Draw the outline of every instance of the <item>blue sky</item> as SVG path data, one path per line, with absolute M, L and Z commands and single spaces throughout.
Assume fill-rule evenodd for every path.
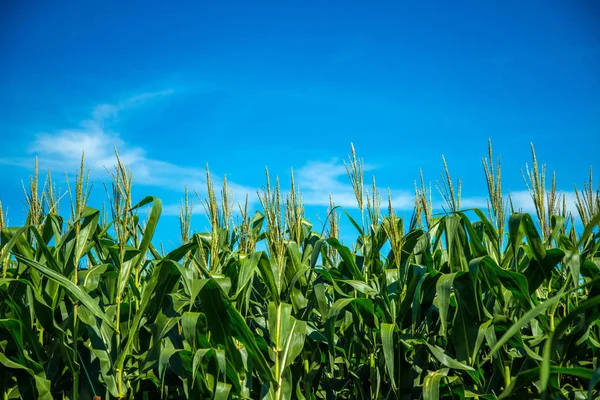
M 557 172 L 559 188 L 570 194 L 574 184 L 583 185 L 591 165 L 597 169 L 600 126 L 600 3 L 596 1 L 505 1 L 355 2 L 351 1 L 193 2 L 156 6 L 148 2 L 34 2 L 10 1 L 2 3 L 0 28 L 0 197 L 12 223 L 20 223 L 23 217 L 21 181 L 28 178 L 36 154 L 42 169 L 51 168 L 57 177 L 76 170 L 81 150 L 85 150 L 95 187 L 95 200 L 102 198 L 102 182 L 108 180 L 103 167 L 113 165 L 112 150 L 114 145 L 133 170 L 136 196 L 158 195 L 165 205 L 162 235 L 176 241 L 176 210 L 186 185 L 204 194 L 204 167 L 207 162 L 216 178 L 227 175 L 239 199 L 263 185 L 265 165 L 287 185 L 289 168 L 294 168 L 311 215 L 323 213 L 330 192 L 338 203 L 352 207 L 352 194 L 342 166 L 352 141 L 383 189 L 390 187 L 400 209 L 410 207 L 413 183 L 422 167 L 426 180 L 436 182 L 442 169 L 441 154 L 445 156 L 454 177 L 463 179 L 463 198 L 472 205 L 484 204 L 485 186 L 481 164 L 490 137 L 496 153 L 502 156 L 504 185 L 528 208 L 520 171 L 530 159 L 529 143 L 534 142 L 539 160 Z M 206 223 L 198 217 L 193 226 L 201 231 Z

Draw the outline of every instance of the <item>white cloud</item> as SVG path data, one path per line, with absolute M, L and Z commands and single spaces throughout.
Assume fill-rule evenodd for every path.
M 181 205 L 179 204 L 164 204 L 162 208 L 162 216 L 179 216 L 180 209 Z M 192 210 L 193 214 L 194 213 L 198 211 L 198 207 L 197 206 L 195 201 Z
M 145 149 L 126 142 L 111 127 L 122 112 L 146 105 L 150 102 L 171 95 L 173 91 L 166 90 L 157 92 L 143 93 L 126 99 L 115 104 L 100 104 L 94 107 L 89 118 L 82 121 L 78 127 L 37 134 L 27 150 L 30 154 L 38 156 L 40 169 L 71 173 L 79 169 L 82 152 L 85 156 L 85 168 L 89 169 L 93 179 L 107 179 L 106 167 L 111 171 L 116 164 L 115 149 L 119 151 L 119 156 L 124 165 L 131 169 L 134 185 L 145 185 L 180 191 L 187 185 L 190 189 L 191 196 L 195 197 L 194 190 L 203 196 L 206 192 L 206 171 L 202 168 L 185 168 L 169 162 L 149 157 Z M 247 192 L 251 201 L 256 202 L 256 189 L 233 182 L 227 182 L 237 198 L 244 199 Z M 0 163 L 16 165 L 28 168 L 32 167 L 31 157 L 1 158 Z M 218 175 L 211 173 L 216 188 L 221 187 L 222 180 Z M 166 214 L 177 215 L 177 206 L 165 208 Z
M 334 159 L 328 162 L 318 161 L 312 161 L 295 171 L 296 181 L 301 190 L 305 205 L 328 205 L 330 193 L 335 204 L 347 208 L 357 208 L 358 206 L 354 192 L 346 172 L 343 162 Z M 390 191 L 393 206 L 397 210 L 413 211 L 415 195 L 413 190 L 392 189 Z M 461 202 L 461 208 L 476 208 L 487 209 L 487 199 L 483 197 L 462 197 Z M 441 210 L 443 203 L 438 193 L 433 192 L 434 210 Z M 383 185 L 380 189 L 382 201 L 381 208 L 387 207 L 387 189 Z M 371 180 L 365 176 L 365 190 L 371 195 L 370 186 Z M 371 170 L 376 168 L 370 166 L 364 170 Z
M 484 210 L 488 209 L 487 208 L 487 198 L 483 197 L 463 197 L 465 198 L 461 198 L 461 208 L 465 209 L 469 209 L 478 208 Z
M 141 184 L 149 183 L 148 173 L 142 174 L 150 168 L 164 167 L 170 169 L 176 166 L 147 158 L 144 148 L 132 146 L 124 141 L 117 132 L 110 129 L 111 122 L 115 122 L 121 112 L 138 107 L 152 100 L 170 95 L 172 91 L 166 90 L 157 92 L 144 93 L 126 99 L 115 104 L 101 104 L 94 107 L 89 118 L 85 119 L 75 128 L 60 129 L 52 132 L 44 132 L 36 134 L 34 140 L 27 149 L 30 154 L 38 156 L 40 168 L 71 172 L 78 168 L 82 153 L 85 154 L 86 167 L 90 168 L 92 173 L 97 175 L 103 173 L 105 167 L 112 167 L 116 162 L 114 150 L 116 148 L 123 163 L 140 172 Z M 0 162 L 27 167 L 31 167 L 31 158 L 3 158 Z
M 174 93 L 170 90 L 139 94 L 113 104 L 105 103 L 95 106 L 87 119 L 82 120 L 77 127 L 38 133 L 27 149 L 30 154 L 38 157 L 41 170 L 49 169 L 55 172 L 65 172 L 72 173 L 80 167 L 81 153 L 85 153 L 85 168 L 90 170 L 93 179 L 107 179 L 105 168 L 111 169 L 116 163 L 114 149 L 118 150 L 120 159 L 132 172 L 134 185 L 152 186 L 182 192 L 185 186 L 189 187 L 191 196 L 194 200 L 196 211 L 205 212 L 193 191 L 197 191 L 203 197 L 206 193 L 206 171 L 202 168 L 186 168 L 167 161 L 151 158 L 143 147 L 126 142 L 113 127 L 122 113 L 135 108 L 146 106 Z M 295 172 L 296 181 L 302 193 L 305 205 L 328 206 L 330 193 L 336 205 L 348 208 L 357 208 L 357 203 L 343 163 L 335 159 L 328 161 L 310 161 Z M 228 181 L 228 186 L 234 196 L 235 202 L 243 202 L 247 194 L 252 208 L 257 205 L 256 189 L 236 182 Z M 392 194 L 394 205 L 400 209 L 412 208 L 413 194 L 405 191 L 393 190 Z M 31 157 L 4 158 L 0 162 L 31 168 Z M 180 204 L 166 204 L 163 208 L 163 215 L 178 215 Z M 223 178 L 211 172 L 215 188 L 221 189 Z M 364 165 L 365 172 L 375 168 L 371 165 Z M 386 198 L 388 193 L 382 193 Z
M 529 191 L 525 190 L 519 191 L 511 191 L 510 194 L 515 211 L 523 210 L 521 211 L 532 214 L 536 213 L 535 206 L 533 200 Z M 576 194 L 572 191 L 566 191 L 564 192 L 558 192 L 560 197 L 560 206 L 562 209 L 562 199 L 564 195 L 566 201 L 566 205 L 567 211 L 572 213 L 573 217 L 578 218 L 578 215 L 576 207 Z
M 311 161 L 307 163 L 302 167 L 294 172 L 296 181 L 302 193 L 303 198 L 305 205 L 329 205 L 329 195 L 331 195 L 336 205 L 347 207 L 356 207 L 356 199 L 352 188 L 348 181 L 344 165 L 340 162 L 334 160 L 329 162 L 315 161 Z
M 329 196 L 331 195 L 335 205 L 350 209 L 358 209 L 358 204 L 343 163 L 336 158 L 329 161 L 308 161 L 298 169 L 294 170 L 295 182 L 301 194 L 305 206 L 329 206 Z M 399 210 L 412 210 L 414 202 L 414 194 L 408 191 L 398 190 L 391 190 L 393 206 Z M 256 190 L 239 184 L 228 181 L 228 187 L 235 196 L 236 202 L 243 202 L 247 192 L 251 201 L 253 198 L 256 206 Z M 171 204 L 163 207 L 163 215 L 178 216 L 180 204 Z M 204 209 L 198 198 L 194 195 L 194 207 L 195 213 L 204 213 Z M 383 202 L 382 207 L 387 207 L 387 189 L 381 193 Z M 373 170 L 373 166 L 365 165 L 365 171 Z M 283 186 L 282 190 L 284 197 L 289 188 Z M 220 187 L 221 183 L 217 182 L 214 187 Z M 237 208 L 233 211 L 238 212 Z
M 79 165 L 82 153 L 85 153 L 86 164 L 93 170 L 98 170 L 102 171 L 104 167 L 114 164 L 114 147 L 120 149 L 123 162 L 129 165 L 134 164 L 145 158 L 143 149 L 128 146 L 117 134 L 112 134 L 102 129 L 96 121 L 92 120 L 83 122 L 80 128 L 63 130 L 53 133 L 43 133 L 36 135 L 35 139 L 29 148 L 29 152 L 38 156 L 42 166 L 53 169 L 71 170 Z
M 526 190 L 519 191 L 510 191 L 510 198 L 514 208 L 516 212 L 520 210 L 527 213 L 535 213 L 535 206 L 530 193 Z
M 297 183 L 301 191 L 305 205 L 329 206 L 329 196 L 331 196 L 335 205 L 347 208 L 358 208 L 357 201 L 343 162 L 334 159 L 326 162 L 322 161 L 310 161 L 294 172 Z M 402 190 L 391 190 L 392 201 L 395 208 L 402 210 L 408 209 L 412 209 L 414 201 L 414 193 Z M 387 203 L 387 190 L 381 189 L 381 197 Z M 365 177 L 365 190 L 369 190 L 371 181 Z M 366 165 L 365 172 L 374 169 L 374 167 Z
M 167 161 L 151 158 L 143 147 L 126 142 L 117 132 L 111 129 L 122 113 L 128 110 L 144 106 L 173 94 L 171 90 L 137 94 L 114 104 L 100 104 L 94 107 L 89 117 L 81 122 L 78 127 L 36 134 L 28 149 L 29 153 L 38 156 L 41 170 L 50 169 L 56 172 L 73 172 L 79 168 L 81 153 L 85 153 L 86 168 L 90 169 L 94 179 L 107 179 L 105 168 L 112 169 L 116 162 L 114 151 L 116 147 L 122 162 L 132 170 L 135 185 L 152 186 L 182 192 L 186 184 L 190 189 L 190 195 L 194 200 L 196 212 L 205 212 L 195 194 L 195 190 L 203 197 L 206 193 L 206 177 L 204 168 L 186 168 Z M 293 172 L 306 206 L 328 206 L 330 194 L 336 205 L 355 210 L 358 205 L 343 163 L 339 158 L 326 161 L 309 161 Z M 236 182 L 227 182 L 236 202 L 243 202 L 247 194 L 252 208 L 257 206 L 256 189 Z M 397 210 L 413 210 L 414 192 L 410 190 L 391 189 L 392 203 Z M 535 209 L 528 190 L 510 192 L 516 209 L 534 213 Z M 461 207 L 487 209 L 487 197 L 462 197 Z M 31 157 L 0 158 L 0 162 L 31 168 Z M 179 204 L 164 205 L 163 211 L 165 215 L 178 215 Z M 565 192 L 568 209 L 575 214 L 574 192 Z M 387 189 L 381 185 L 382 209 L 387 206 Z M 212 174 L 215 187 L 220 190 L 222 179 L 218 174 Z M 441 210 L 441 202 L 438 194 L 434 192 L 434 207 Z M 370 176 L 365 175 L 365 190 L 370 191 Z M 368 172 L 376 168 L 372 165 L 365 165 L 364 170 Z

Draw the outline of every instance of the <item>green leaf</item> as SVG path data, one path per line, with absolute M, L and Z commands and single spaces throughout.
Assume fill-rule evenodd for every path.
M 93 298 L 92 298 L 78 286 L 60 274 L 40 264 L 33 260 L 24 258 L 17 255 L 17 259 L 21 262 L 32 268 L 33 268 L 57 283 L 72 295 L 82 304 L 90 310 L 112 329 L 115 329 L 113 322 L 109 320 Z
M 139 308 L 134 318 L 132 323 L 128 326 L 125 344 L 122 346 L 115 362 L 115 369 L 122 370 L 127 357 L 131 356 L 134 341 L 139 337 L 139 329 L 143 318 L 147 317 L 146 313 L 150 310 L 154 315 L 157 311 L 158 305 L 160 305 L 167 294 L 171 292 L 179 277 L 180 273 L 175 262 L 167 259 L 163 259 L 158 264 L 143 289 Z
M 236 348 L 231 339 L 234 337 L 243 344 L 246 348 L 255 368 L 262 378 L 275 383 L 275 380 L 262 353 L 259 348 L 252 333 L 241 316 L 225 296 L 217 283 L 213 279 L 209 279 L 200 292 L 199 297 L 202 303 L 202 308 L 207 317 L 208 325 L 211 333 L 217 342 L 223 344 L 229 352 L 229 356 L 233 356 L 238 353 Z
M 541 238 L 529 214 L 515 213 L 509 217 L 509 232 L 510 242 L 515 252 L 517 248 L 519 240 L 519 234 L 523 234 L 526 236 L 533 251 L 534 258 L 537 262 L 541 262 L 545 258 L 546 252 Z
M 364 281 L 364 278 L 358 267 L 354 256 L 352 253 L 347 247 L 342 245 L 337 239 L 333 238 L 327 239 L 327 243 L 335 249 L 340 255 L 343 261 L 348 267 L 352 275 L 351 277 L 356 280 Z
M 394 370 L 394 351 L 395 353 L 394 344 L 394 325 L 387 323 L 381 323 L 381 336 L 385 362 L 387 371 L 394 391 L 397 391 L 395 371 Z
M 449 368 L 455 369 L 475 372 L 475 370 L 471 367 L 454 359 L 446 354 L 445 354 L 444 350 L 437 346 L 433 346 L 426 342 L 422 342 L 427 346 L 434 357 L 441 363 Z
M 443 378 L 447 376 L 448 371 L 447 369 L 443 369 L 438 371 L 432 372 L 426 375 L 423 384 L 423 396 L 424 400 L 439 400 L 440 383 Z
M 78 262 L 84 255 L 87 251 L 87 247 L 93 234 L 94 234 L 97 228 L 97 224 L 100 214 L 98 210 L 92 208 L 86 207 L 83 211 L 82 216 L 83 222 L 82 220 L 79 229 L 79 234 L 75 238 L 76 242 L 75 251 L 75 262 Z
M 525 315 L 512 325 L 498 341 L 495 346 L 491 350 L 487 358 L 489 359 L 498 351 L 518 332 L 526 325 L 530 323 L 534 319 L 542 312 L 548 308 L 553 306 L 559 302 L 561 298 L 571 292 L 562 292 L 547 300 L 528 311 Z
M 581 304 L 570 312 L 566 317 L 562 319 L 551 334 L 544 347 L 543 355 L 543 359 L 540 370 L 540 384 L 542 392 L 546 391 L 550 375 L 551 366 L 550 364 L 552 356 L 556 351 L 560 337 L 564 334 L 572 322 L 582 313 L 590 309 L 594 309 L 597 310 L 600 306 L 600 296 L 597 296 L 590 299 Z M 590 323 L 593 321 L 585 321 Z
M 504 287 L 509 290 L 515 299 L 517 299 L 523 308 L 528 309 L 531 307 L 531 299 L 529 296 L 530 290 L 525 276 L 519 273 L 500 268 L 492 258 L 488 256 L 472 259 L 469 265 L 470 270 L 480 271 L 490 283 L 498 279 Z
M 151 203 L 153 204 L 142 238 L 139 248 L 136 250 L 140 253 L 129 263 L 125 263 L 119 272 L 117 292 L 117 298 L 121 298 L 126 286 L 132 271 L 136 271 L 140 266 L 145 258 L 148 249 L 155 232 L 162 210 L 162 204 L 159 198 L 148 196 L 132 208 L 130 212 Z
M 463 274 L 464 272 L 455 273 L 448 274 L 444 274 L 437 280 L 436 287 L 438 301 L 438 305 L 441 325 L 440 331 L 440 335 L 445 337 L 446 335 L 448 317 L 448 313 L 450 298 L 451 289 L 455 278 L 458 274 Z

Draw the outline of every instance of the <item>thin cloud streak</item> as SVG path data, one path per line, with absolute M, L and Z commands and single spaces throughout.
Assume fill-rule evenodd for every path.
M 142 93 L 113 104 L 98 104 L 92 111 L 89 118 L 82 121 L 78 127 L 37 134 L 28 148 L 29 154 L 38 156 L 41 169 L 72 172 L 79 168 L 81 153 L 85 154 L 86 167 L 90 169 L 93 179 L 107 178 L 106 168 L 111 169 L 116 163 L 114 149 L 118 149 L 120 159 L 132 172 L 134 185 L 153 186 L 182 193 L 186 185 L 192 193 L 197 192 L 201 197 L 207 194 L 205 169 L 182 167 L 170 162 L 149 157 L 145 148 L 128 143 L 120 137 L 119 133 L 111 129 L 121 113 L 144 106 L 174 94 L 171 89 L 156 92 Z M 305 206 L 328 206 L 331 197 L 335 205 L 350 209 L 358 209 L 357 201 L 343 162 L 335 158 L 328 161 L 309 161 L 294 172 Z M 251 208 L 257 207 L 256 188 L 238 183 L 229 181 L 228 186 L 234 197 L 235 204 L 244 202 L 247 195 Z M 389 189 L 394 207 L 398 210 L 411 211 L 414 205 L 414 194 L 413 190 Z M 536 213 L 529 191 L 511 191 L 512 202 L 516 210 Z M 463 208 L 474 208 L 487 209 L 487 197 L 462 197 L 461 202 Z M 0 163 L 9 164 L 27 168 L 32 166 L 31 157 L 0 158 Z M 567 200 L 567 209 L 576 215 L 574 192 L 563 192 Z M 164 206 L 164 215 L 178 215 L 179 203 Z M 211 173 L 215 188 L 220 191 L 222 179 L 219 175 Z M 443 204 L 436 192 L 434 199 L 434 210 L 441 210 Z M 381 188 L 382 207 L 387 204 L 387 189 Z M 374 165 L 366 164 L 364 168 L 366 172 L 376 170 Z M 370 194 L 369 184 L 364 191 Z M 368 175 L 364 182 L 371 182 Z M 196 208 L 201 207 L 198 199 Z
M 131 170 L 134 184 L 155 187 L 182 192 L 186 186 L 200 194 L 206 194 L 206 173 L 204 169 L 182 167 L 169 162 L 149 157 L 145 149 L 125 142 L 111 127 L 122 112 L 139 107 L 173 94 L 172 90 L 138 94 L 114 104 L 101 104 L 94 107 L 89 118 L 82 121 L 77 128 L 62 129 L 52 132 L 43 132 L 36 135 L 33 142 L 27 147 L 27 152 L 38 157 L 40 169 L 72 173 L 80 167 L 81 155 L 85 154 L 85 164 L 93 179 L 107 178 L 106 169 L 111 170 L 116 164 L 115 149 L 117 150 L 122 163 Z M 33 165 L 31 157 L 5 157 L 0 159 L 0 163 L 29 168 Z M 255 188 L 229 181 L 229 185 L 238 195 L 250 193 L 249 201 L 254 201 Z M 222 179 L 218 175 L 212 173 L 215 187 L 220 187 Z

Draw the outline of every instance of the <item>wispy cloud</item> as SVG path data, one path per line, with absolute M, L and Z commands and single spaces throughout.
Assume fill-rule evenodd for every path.
M 94 107 L 89 117 L 83 120 L 78 127 L 38 133 L 26 149 L 29 154 L 38 156 L 40 168 L 60 172 L 74 172 L 79 166 L 82 152 L 85 156 L 86 168 L 90 169 L 93 178 L 106 178 L 105 168 L 111 169 L 116 163 L 115 148 L 119 153 L 119 157 L 126 166 L 131 169 L 136 185 L 152 186 L 179 191 L 183 191 L 184 185 L 203 194 L 206 190 L 206 174 L 204 169 L 182 167 L 170 162 L 149 157 L 146 150 L 142 147 L 128 143 L 113 128 L 122 112 L 148 105 L 174 93 L 170 90 L 163 91 L 144 93 L 130 97 L 114 104 L 100 104 Z M 31 157 L 2 157 L 0 163 L 16 165 L 28 168 L 32 167 Z M 230 186 L 238 193 L 254 193 L 255 189 L 231 181 Z M 219 185 L 220 177 L 215 174 L 215 184 Z
M 93 122 L 100 123 L 104 121 L 118 118 L 120 112 L 141 106 L 154 99 L 169 96 L 175 92 L 171 89 L 153 92 L 148 92 L 135 95 L 125 99 L 115 104 L 100 104 L 95 107 L 92 113 Z
M 347 175 L 343 162 L 335 159 L 328 161 L 310 161 L 294 172 L 298 185 L 301 189 L 305 205 L 316 205 L 321 206 L 328 205 L 330 194 L 334 203 L 345 208 L 356 208 L 358 207 L 354 191 Z M 394 206 L 399 209 L 412 209 L 414 198 L 414 193 L 406 190 L 390 189 Z M 369 171 L 375 169 L 373 166 L 366 165 L 364 170 Z M 387 197 L 387 188 L 385 192 L 381 192 L 381 196 Z
M 461 198 L 461 208 L 466 209 L 471 209 L 476 208 L 483 209 L 487 209 L 487 198 L 483 197 L 475 196 L 473 197 L 467 197 Z
M 90 167 L 93 173 L 101 172 L 115 163 L 114 148 L 119 149 L 122 160 L 129 165 L 139 164 L 147 159 L 145 150 L 139 147 L 129 145 L 120 137 L 119 133 L 111 129 L 111 125 L 117 120 L 121 112 L 138 107 L 152 100 L 171 95 L 172 91 L 167 90 L 156 92 L 144 93 L 126 99 L 115 104 L 100 104 L 94 107 L 89 117 L 81 121 L 77 127 L 37 133 L 32 143 L 27 146 L 27 153 L 38 156 L 41 167 L 67 171 L 71 171 L 78 166 L 82 153 L 85 153 L 86 164 Z M 3 157 L 0 162 L 31 168 L 31 157 Z
M 90 169 L 94 179 L 107 179 L 105 168 L 112 168 L 116 163 L 114 148 L 118 149 L 120 158 L 133 172 L 134 184 L 157 187 L 181 193 L 186 185 L 191 192 L 196 191 L 202 196 L 206 195 L 206 177 L 204 168 L 182 167 L 171 162 L 150 157 L 144 147 L 126 142 L 114 128 L 121 114 L 140 107 L 149 107 L 174 93 L 172 89 L 135 95 L 113 104 L 98 104 L 91 110 L 90 117 L 83 119 L 77 127 L 39 133 L 27 147 L 28 157 L 0 157 L 0 163 L 16 165 L 26 168 L 32 168 L 31 156 L 38 155 L 41 169 L 50 169 L 56 172 L 74 172 L 79 166 L 81 154 L 85 154 L 86 167 Z M 357 208 L 357 202 L 342 160 L 335 158 L 326 161 L 309 161 L 294 171 L 297 184 L 300 188 L 306 206 L 328 206 L 330 194 L 336 205 L 351 209 Z M 394 206 L 397 210 L 412 210 L 414 202 L 414 193 L 412 189 L 392 188 L 390 192 Z M 247 194 L 253 207 L 257 205 L 256 188 L 236 182 L 227 182 L 237 201 L 243 201 Z M 512 191 L 511 196 L 515 208 L 528 212 L 536 212 L 528 191 Z M 463 197 L 461 203 L 464 208 L 487 208 L 487 199 L 483 197 Z M 179 204 L 165 204 L 164 215 L 178 215 Z M 565 192 L 568 210 L 575 212 L 574 192 Z M 367 164 L 365 177 L 366 191 L 370 183 L 370 173 L 377 169 L 374 165 Z M 221 187 L 221 175 L 211 172 L 216 188 Z M 441 209 L 441 199 L 434 192 L 434 208 Z M 200 203 L 193 194 L 196 211 L 204 212 Z M 383 184 L 380 189 L 384 202 L 387 198 L 387 188 Z
M 519 191 L 511 191 L 510 195 L 515 211 L 520 211 L 532 214 L 536 213 L 535 205 L 529 191 L 525 190 Z M 567 211 L 572 213 L 575 218 L 579 218 L 576 207 L 576 194 L 572 191 L 563 191 L 558 192 L 561 197 L 560 207 L 562 207 L 562 199 L 564 195 Z

